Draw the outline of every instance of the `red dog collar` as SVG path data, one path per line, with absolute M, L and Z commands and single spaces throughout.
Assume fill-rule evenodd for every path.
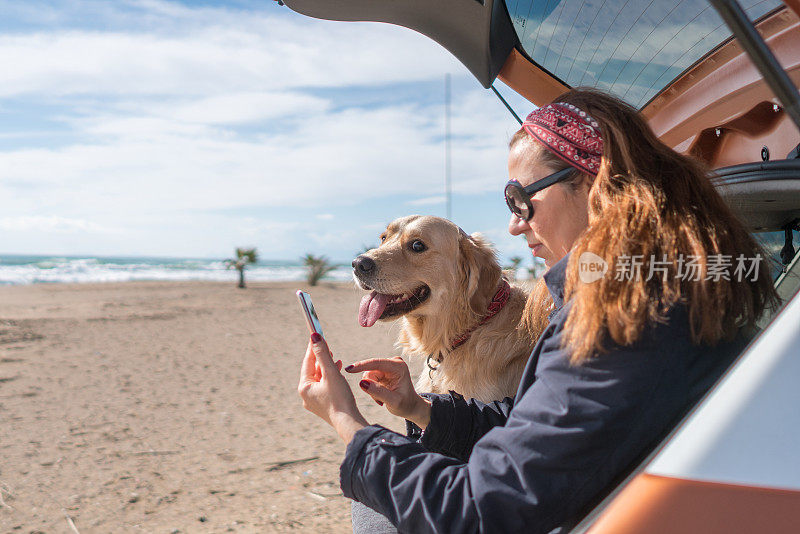
M 480 322 L 462 334 L 456 337 L 451 343 L 450 351 L 465 343 L 470 337 L 474 330 L 486 323 L 498 313 L 499 313 L 508 301 L 510 296 L 511 290 L 509 283 L 503 279 L 501 284 L 487 307 L 487 314 L 482 318 Z

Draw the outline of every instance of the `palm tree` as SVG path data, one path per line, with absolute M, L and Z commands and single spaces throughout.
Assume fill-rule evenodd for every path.
M 510 273 L 514 280 L 516 278 L 517 271 L 519 266 L 522 262 L 523 258 L 519 256 L 514 256 L 509 258 L 512 264 L 506 268 Z
M 306 254 L 302 261 L 308 270 L 307 275 L 307 280 L 310 286 L 314 286 L 317 285 L 318 281 L 330 272 L 334 270 L 336 266 L 330 263 L 328 259 L 324 256 L 315 256 L 311 254 Z
M 249 264 L 255 264 L 258 258 L 256 248 L 251 248 L 247 249 L 243 248 L 236 248 L 236 259 L 229 259 L 225 262 L 228 269 L 235 268 L 239 271 L 239 279 L 238 288 L 245 288 L 245 279 L 244 275 L 245 267 Z
M 528 270 L 532 279 L 540 278 L 547 269 L 544 263 L 541 259 L 535 258 L 532 266 Z

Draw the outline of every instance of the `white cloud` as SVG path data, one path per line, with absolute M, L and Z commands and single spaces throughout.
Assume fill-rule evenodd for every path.
M 443 174 L 443 149 L 438 124 L 419 118 L 418 109 L 406 107 L 365 110 L 344 110 L 299 123 L 288 133 L 263 133 L 250 140 L 209 126 L 149 117 L 86 119 L 86 134 L 103 142 L 79 144 L 55 149 L 29 149 L 0 152 L 0 181 L 47 185 L 47 190 L 30 200 L 39 205 L 91 206 L 117 213 L 131 208 L 137 212 L 156 212 L 166 209 L 211 209 L 255 205 L 294 205 L 321 204 L 331 197 L 350 203 L 366 198 L 395 194 L 413 194 L 439 188 Z M 468 192 L 493 189 L 502 181 L 505 152 L 503 141 L 491 143 L 482 139 L 479 143 L 454 144 L 454 190 Z M 484 134 L 498 125 L 476 122 L 462 132 L 462 136 L 502 138 L 502 133 Z M 309 187 L 319 194 L 308 198 Z
M 161 15 L 169 16 L 169 24 L 154 22 L 150 27 L 107 31 L 63 28 L 0 36 L 0 62 L 15 67 L 0 69 L 0 95 L 40 94 L 53 95 L 84 94 L 205 95 L 223 92 L 273 91 L 294 87 L 335 87 L 347 84 L 378 84 L 428 79 L 446 71 L 465 72 L 464 68 L 435 43 L 410 30 L 372 23 L 335 23 L 315 20 L 296 15 L 277 14 L 276 7 L 266 3 L 259 12 L 215 9 L 192 9 L 165 2 L 138 3 L 145 21 Z M 85 9 L 84 15 L 90 19 L 96 6 L 78 6 Z
M 257 122 L 293 114 L 317 114 L 325 112 L 330 105 L 325 99 L 290 93 L 261 92 L 259 93 L 234 93 L 204 98 L 173 107 L 166 107 L 159 111 L 165 116 L 171 117 L 178 121 L 207 124 L 240 124 Z
M 271 2 L 256 10 L 186 7 L 175 2 L 60 2 L 54 12 L 41 8 L 40 24 L 34 32 L 17 31 L 0 36 L 0 111 L 17 108 L 19 99 L 40 113 L 10 136 L 0 138 L 0 197 L 14 200 L 3 205 L 5 230 L 14 230 L 5 240 L 5 251 L 73 246 L 89 252 L 192 255 L 219 254 L 248 241 L 279 257 L 296 257 L 305 230 L 298 220 L 287 221 L 269 211 L 288 208 L 325 210 L 317 219 L 328 222 L 329 233 L 312 232 L 312 244 L 360 242 L 367 229 L 380 233 L 386 221 L 365 220 L 359 230 L 336 228 L 341 213 L 357 203 L 395 195 L 417 198 L 417 205 L 442 201 L 444 116 L 442 104 L 398 103 L 384 83 L 441 80 L 445 71 L 460 73 L 463 88 L 466 70 L 436 44 L 409 30 L 379 24 L 329 23 L 274 11 Z M 493 95 L 472 82 L 471 90 L 453 90 L 453 180 L 455 193 L 495 192 L 505 180 L 506 141 L 517 126 Z M 127 231 L 125 241 L 95 239 L 63 245 L 46 237 L 69 228 L 76 235 L 115 228 Z M 336 97 L 356 84 L 374 99 L 383 92 L 385 103 L 356 108 L 344 106 Z M 63 126 L 60 143 L 52 146 L 38 140 L 51 122 Z M 103 30 L 73 24 L 97 15 Z M 261 208 L 261 214 L 248 220 L 235 214 L 249 207 Z
M 20 216 L 16 217 L 6 217 L 0 218 L 0 230 L 15 232 L 35 231 L 47 233 L 73 233 L 80 232 L 94 234 L 120 234 L 125 232 L 123 230 L 110 227 L 81 219 L 68 218 L 57 216 Z
M 430 205 L 442 204 L 446 202 L 446 196 L 438 196 L 428 197 L 411 200 L 406 202 L 407 205 L 417 206 Z

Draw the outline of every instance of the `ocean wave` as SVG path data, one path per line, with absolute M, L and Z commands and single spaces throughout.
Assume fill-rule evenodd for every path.
M 224 261 L 218 260 L 129 258 L 125 259 L 103 258 L 68 258 L 0 257 L 0 284 L 17 285 L 41 283 L 86 283 L 144 281 L 207 281 L 234 282 L 238 280 L 238 273 L 233 269 L 227 269 Z M 306 277 L 306 269 L 301 264 L 284 263 L 258 264 L 246 268 L 246 280 L 251 281 L 303 281 Z M 338 267 L 327 276 L 325 280 L 338 281 L 352 281 L 352 268 L 343 265 Z

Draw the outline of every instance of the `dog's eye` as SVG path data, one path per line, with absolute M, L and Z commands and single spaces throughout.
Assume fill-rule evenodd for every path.
M 383 233 L 380 237 L 381 244 L 382 243 L 386 240 L 386 235 L 384 234 Z
M 421 241 L 419 240 L 415 240 L 411 242 L 410 246 L 411 250 L 415 252 L 420 253 L 426 250 L 427 248 L 425 244 Z

